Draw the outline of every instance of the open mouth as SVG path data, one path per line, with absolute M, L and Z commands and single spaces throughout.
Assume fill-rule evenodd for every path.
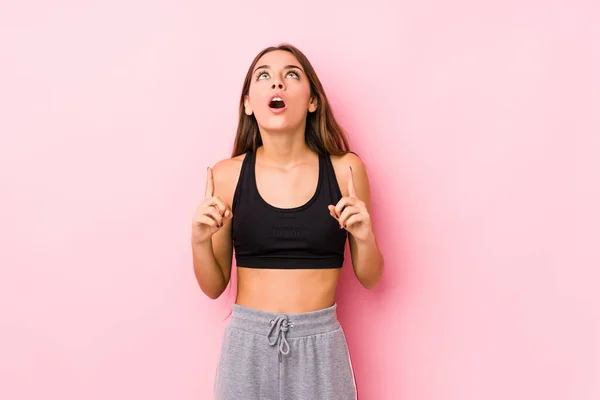
M 273 97 L 269 103 L 269 107 L 275 109 L 280 109 L 285 107 L 286 106 L 284 100 L 279 97 Z

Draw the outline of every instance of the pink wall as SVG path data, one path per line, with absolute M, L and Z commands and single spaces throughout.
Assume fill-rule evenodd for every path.
M 346 267 L 338 298 L 362 399 L 449 400 L 595 400 L 600 398 L 599 190 L 600 174 L 600 8 L 591 1 L 381 2 L 353 5 L 345 1 L 318 2 L 66 1 L 3 1 L 0 17 L 0 394 L 1 400 L 209 399 L 219 343 L 232 296 L 213 301 L 202 295 L 194 280 L 189 245 L 190 219 L 203 194 L 206 167 L 229 155 L 235 128 L 238 97 L 245 69 L 261 47 L 287 40 L 303 49 L 319 73 L 338 116 L 371 173 L 376 230 L 387 261 L 385 280 L 374 292 L 364 291 Z

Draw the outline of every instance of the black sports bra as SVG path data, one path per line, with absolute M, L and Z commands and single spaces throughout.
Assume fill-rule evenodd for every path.
M 341 268 L 344 260 L 344 252 L 347 235 L 346 229 L 340 229 L 338 222 L 329 214 L 328 205 L 334 205 L 342 198 L 330 157 L 325 154 L 319 154 L 319 177 L 316 191 L 311 199 L 303 205 L 295 208 L 278 208 L 267 203 L 260 195 L 257 188 L 255 174 L 256 153 L 250 150 L 244 158 L 232 203 L 232 235 L 237 266 L 244 267 L 270 269 L 310 269 Z

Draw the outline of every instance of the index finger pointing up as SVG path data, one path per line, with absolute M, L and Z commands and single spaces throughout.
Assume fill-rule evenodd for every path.
M 212 169 L 209 166 L 207 169 L 207 177 L 205 194 L 205 198 L 209 198 L 213 196 L 214 194 L 214 185 Z
M 353 176 L 353 172 L 351 166 L 349 166 L 348 173 L 348 193 L 350 197 L 355 197 L 356 195 L 356 191 Z

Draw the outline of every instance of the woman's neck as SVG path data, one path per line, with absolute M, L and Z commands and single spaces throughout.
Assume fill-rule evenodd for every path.
M 305 139 L 303 130 L 302 132 L 293 133 L 261 134 L 262 141 L 263 145 L 259 149 L 260 157 L 269 164 L 275 164 L 283 166 L 295 164 L 306 159 L 313 152 L 308 146 Z

